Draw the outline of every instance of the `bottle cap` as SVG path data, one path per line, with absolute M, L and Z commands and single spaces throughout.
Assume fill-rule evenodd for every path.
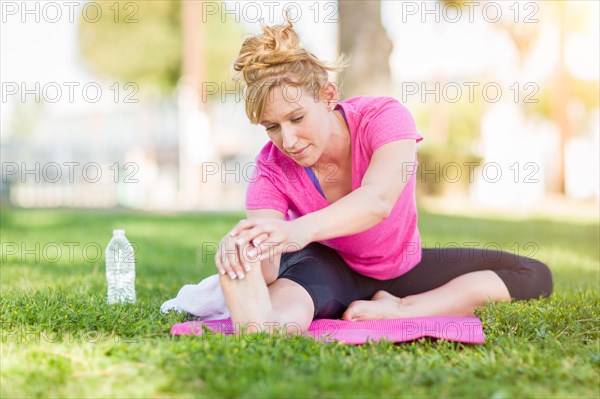
M 125 234 L 125 230 L 123 229 L 114 229 L 113 232 L 113 236 L 124 236 Z

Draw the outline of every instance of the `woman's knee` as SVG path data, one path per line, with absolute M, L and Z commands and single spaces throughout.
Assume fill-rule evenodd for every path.
M 548 297 L 552 294 L 553 290 L 553 280 L 552 273 L 549 267 L 544 263 L 540 261 L 536 260 L 532 260 L 534 264 L 533 268 L 535 272 L 535 284 L 539 289 L 540 292 L 538 296 L 543 296 Z
M 305 288 L 293 281 L 285 278 L 280 278 L 268 286 L 271 301 L 273 309 L 273 318 L 277 325 L 276 327 L 287 333 L 287 335 L 294 335 L 303 333 L 308 329 L 313 319 L 314 309 L 314 303 L 312 298 Z
M 516 270 L 500 270 L 496 271 L 504 281 L 508 288 L 512 298 L 519 300 L 524 300 L 535 299 L 541 297 L 548 297 L 552 294 L 553 288 L 553 282 L 552 273 L 549 267 L 544 263 L 534 259 L 528 258 L 523 258 L 520 267 Z

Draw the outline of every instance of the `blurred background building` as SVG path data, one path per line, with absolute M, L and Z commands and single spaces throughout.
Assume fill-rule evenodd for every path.
M 2 1 L 0 76 L 2 85 L 0 154 L 2 165 L 1 193 L 3 206 L 34 207 L 121 207 L 150 210 L 241 210 L 255 155 L 268 140 L 263 127 L 251 125 L 245 116 L 242 88 L 232 81 L 232 64 L 247 33 L 259 33 L 261 20 L 267 24 L 281 23 L 286 9 L 309 52 L 332 62 L 341 52 L 351 56 L 351 68 L 331 79 L 341 86 L 343 99 L 356 95 L 390 95 L 409 107 L 425 140 L 419 145 L 419 195 L 498 207 L 535 207 L 550 195 L 599 203 L 599 3 L 590 1 L 516 1 L 512 2 L 366 1 L 265 2 L 261 1 L 151 1 L 39 2 Z

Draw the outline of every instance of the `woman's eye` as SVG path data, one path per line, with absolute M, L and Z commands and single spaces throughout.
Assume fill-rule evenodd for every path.
M 292 118 L 292 122 L 296 123 L 300 122 L 303 118 L 303 116 L 300 117 L 293 119 Z M 266 130 L 266 131 L 270 131 L 275 129 L 278 126 L 276 125 L 265 128 L 267 129 Z

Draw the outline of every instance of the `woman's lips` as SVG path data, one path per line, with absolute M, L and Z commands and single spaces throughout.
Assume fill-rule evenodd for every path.
M 300 156 L 306 152 L 306 150 L 309 146 L 308 144 L 307 146 L 300 150 L 294 153 L 290 152 L 290 155 L 294 156 L 292 157 L 296 157 Z

